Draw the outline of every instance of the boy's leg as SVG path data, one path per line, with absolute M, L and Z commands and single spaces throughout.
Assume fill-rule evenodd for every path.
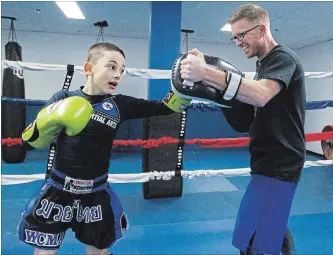
M 109 255 L 108 250 L 106 249 L 98 249 L 92 246 L 88 245 L 87 246 L 87 255 Z
M 27 208 L 23 213 L 18 228 L 19 236 L 19 240 L 36 248 L 35 254 L 56 254 L 63 241 L 67 229 L 69 228 L 72 216 L 70 212 L 71 210 L 71 206 L 70 199 L 66 196 L 66 192 L 56 188 L 48 181 L 46 181 L 37 195 L 29 201 Z
M 57 254 L 57 250 L 43 250 L 36 248 L 34 252 L 34 255 L 55 255 Z
M 115 243 L 123 237 L 123 232 L 127 227 L 127 221 L 118 197 L 108 185 L 105 185 L 101 190 L 88 194 L 82 195 L 75 206 L 76 210 L 76 217 L 74 217 L 71 227 L 74 232 L 77 239 L 82 243 L 88 246 L 89 254 L 107 254 L 107 249 L 111 248 Z

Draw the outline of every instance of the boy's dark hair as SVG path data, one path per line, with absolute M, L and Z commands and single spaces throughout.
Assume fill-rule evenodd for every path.
M 104 51 L 116 51 L 122 54 L 125 59 L 125 55 L 123 51 L 117 46 L 113 44 L 109 43 L 104 43 L 104 42 L 102 43 L 97 43 L 91 46 L 88 51 L 88 55 L 87 62 L 96 63 L 97 60 L 102 56 Z

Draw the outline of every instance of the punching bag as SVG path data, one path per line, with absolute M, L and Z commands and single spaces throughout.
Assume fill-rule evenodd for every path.
M 26 125 L 26 108 L 25 104 L 9 101 L 3 101 L 1 109 L 2 117 L 2 138 L 21 138 L 21 135 Z M 7 67 L 4 71 L 3 76 L 2 95 L 11 98 L 25 98 L 25 91 L 23 75 L 23 70 L 14 70 Z M 2 159 L 7 163 L 20 163 L 24 161 L 26 154 L 24 147 L 20 145 L 8 146 L 2 146 Z M 17 42 L 11 41 L 5 45 L 5 54 L 6 60 L 18 61 L 22 61 L 22 48 Z
M 183 190 L 183 179 L 181 176 L 181 171 L 183 167 L 183 150 L 185 134 L 186 115 L 188 111 L 184 111 L 182 114 L 176 113 L 164 116 L 156 116 L 144 119 L 143 139 L 157 139 L 161 137 L 167 136 L 180 139 L 179 144 L 169 144 L 154 148 L 143 149 L 142 166 L 142 172 L 146 173 L 154 171 L 162 172 L 175 170 L 175 176 L 168 180 L 151 180 L 148 182 L 143 183 L 143 191 L 144 199 L 166 198 L 177 197 L 181 197 Z

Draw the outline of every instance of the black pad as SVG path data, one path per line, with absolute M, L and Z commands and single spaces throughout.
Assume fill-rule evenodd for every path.
M 243 133 L 249 132 L 249 130 L 250 126 L 254 119 L 255 110 L 253 106 L 245 103 L 239 102 L 238 101 L 238 105 L 237 105 L 232 108 L 227 108 L 221 107 L 221 109 L 228 123 L 236 132 Z
M 184 80 L 181 78 L 180 71 L 180 62 L 187 57 L 188 54 L 184 54 L 177 58 L 172 68 L 171 81 L 174 88 L 180 95 L 187 96 L 197 99 L 206 99 L 214 103 L 214 102 L 222 106 L 235 107 L 233 106 L 238 105 L 238 100 L 227 100 L 223 99 L 224 91 L 217 90 L 217 89 L 205 84 L 201 81 L 195 82 L 193 86 L 187 86 L 183 84 Z M 219 70 L 224 71 L 230 71 L 234 73 L 238 74 L 244 77 L 245 75 L 235 67 L 229 63 L 217 57 L 209 56 L 205 55 L 204 57 L 207 64 L 215 67 Z
M 143 149 L 142 170 L 144 172 L 157 171 L 161 172 L 172 171 L 176 169 L 181 170 L 182 166 L 182 154 L 183 144 L 169 144 L 147 149 Z M 176 138 L 180 138 L 182 120 L 187 118 L 181 115 L 183 114 L 176 113 L 164 116 L 158 116 L 145 119 L 143 125 L 144 139 L 158 139 L 165 136 Z M 159 198 L 182 197 L 183 181 L 181 176 L 176 176 L 168 180 L 154 180 L 144 183 L 143 184 L 143 193 L 145 199 Z M 183 126 L 183 131 L 185 131 L 185 126 Z M 184 121 L 182 125 L 186 125 Z M 182 152 L 178 153 L 179 149 Z
M 26 108 L 25 104 L 14 102 L 8 102 L 4 101 L 2 104 L 2 138 L 21 138 L 21 135 L 26 125 Z M 23 76 L 23 70 L 18 71 L 9 68 L 5 68 L 3 78 L 2 95 L 11 98 L 25 98 L 25 88 Z M 26 151 L 24 147 L 20 145 L 10 146 L 12 147 L 6 146 L 2 146 L 2 159 L 7 163 L 19 163 L 23 162 L 26 156 Z M 16 42 L 8 42 L 5 46 L 5 50 L 6 60 L 18 61 L 22 61 L 22 49 L 20 45 Z

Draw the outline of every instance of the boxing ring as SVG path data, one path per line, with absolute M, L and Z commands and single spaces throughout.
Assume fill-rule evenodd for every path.
M 185 140 L 182 176 L 184 177 L 183 194 L 182 198 L 173 198 L 145 200 L 142 195 L 142 182 L 148 182 L 155 179 L 167 181 L 174 175 L 176 171 L 141 173 L 141 150 L 125 151 L 113 151 L 108 180 L 120 199 L 129 219 L 130 226 L 123 239 L 116 244 L 110 251 L 116 254 L 240 254 L 231 244 L 233 230 L 238 207 L 249 180 L 249 168 L 248 137 L 233 138 L 204 139 L 198 138 Z M 308 154 L 304 166 L 303 174 L 296 193 L 288 225 L 292 232 L 296 243 L 297 254 L 333 254 L 333 248 L 333 169 L 332 159 L 324 159 L 318 155 Z M 37 192 L 45 176 L 45 167 L 48 157 L 46 150 L 35 150 L 28 153 L 23 164 L 8 164 L 2 161 L 2 254 L 32 254 L 33 248 L 19 242 L 16 227 L 27 202 L 31 196 Z M 128 146 L 145 148 L 165 146 L 165 144 L 178 143 L 177 139 L 165 137 L 153 140 L 119 140 L 115 142 L 114 147 Z M 4 68 L 35 71 L 54 70 L 67 70 L 67 66 L 17 62 L 4 60 L 2 64 Z M 127 68 L 126 75 L 147 79 L 169 79 L 170 70 L 151 70 Z M 84 254 L 85 247 L 77 241 L 71 231 L 67 231 L 64 242 L 58 254 Z M 306 134 L 307 142 L 323 142 L 330 145 L 333 138 L 333 131 Z M 195 102 L 190 105 L 191 114 L 204 109 L 206 114 L 217 111 L 215 106 Z M 307 102 L 307 110 L 314 110 L 333 107 L 333 101 L 326 100 L 318 102 Z M 43 105 L 46 101 L 9 98 L 2 97 L 2 101 L 15 101 L 30 105 Z M 305 73 L 308 79 L 333 78 L 333 72 Z M 10 146 L 21 143 L 21 139 L 13 138 L 2 139 L 2 146 Z M 83 73 L 81 66 L 75 66 L 75 72 Z M 246 77 L 253 77 L 254 73 L 246 73 Z M 193 146 L 199 147 L 194 151 Z

